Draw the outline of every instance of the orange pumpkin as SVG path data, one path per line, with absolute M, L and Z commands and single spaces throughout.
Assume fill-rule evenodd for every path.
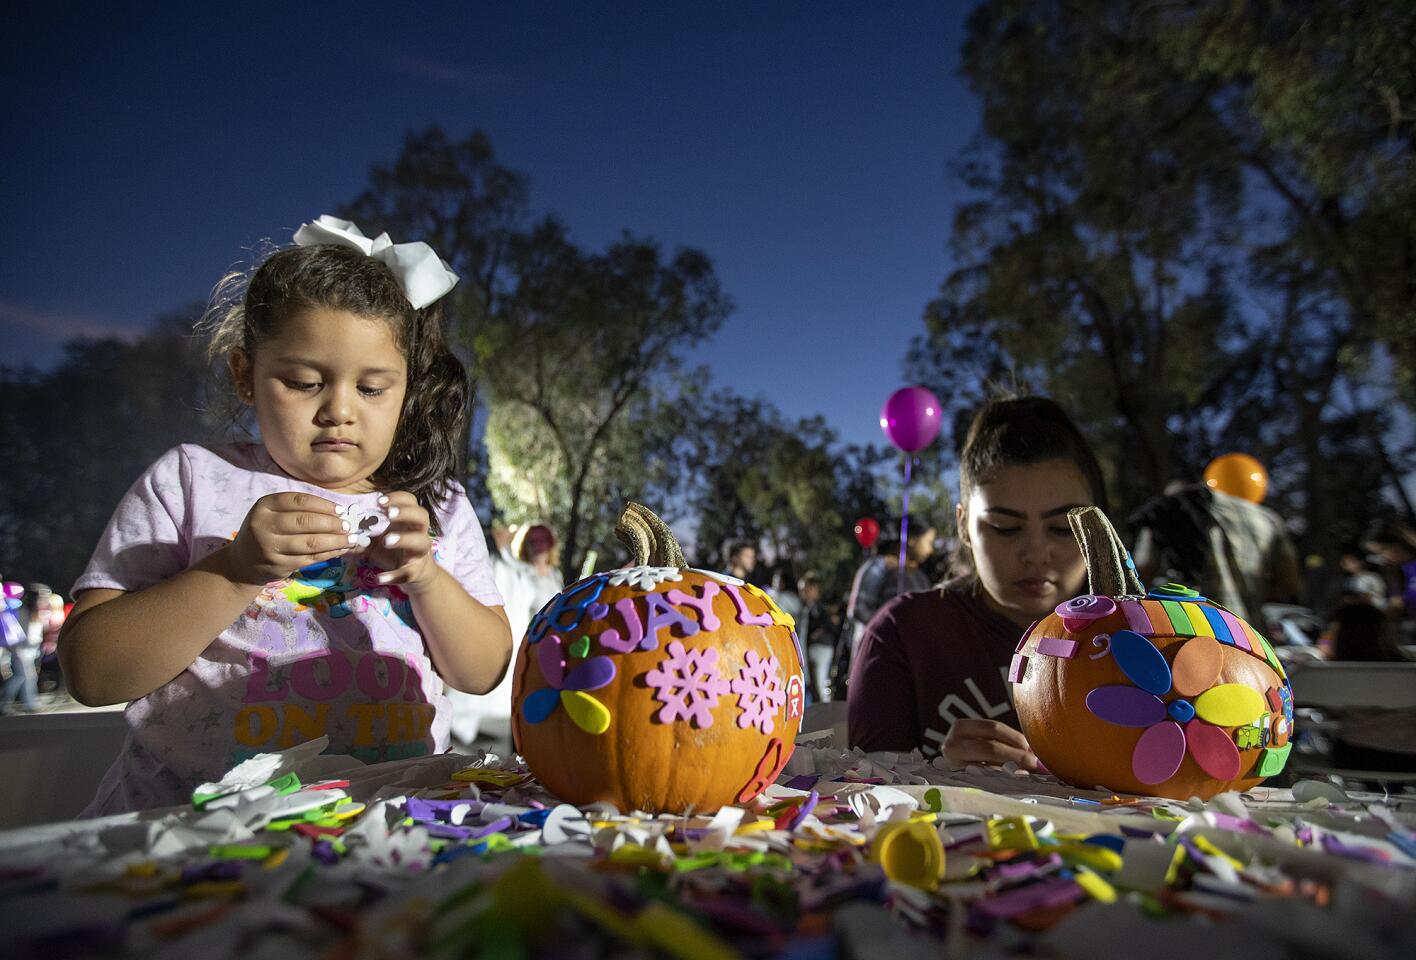
M 1086 556 L 1091 594 L 1068 601 L 1027 630 L 1013 658 L 1009 676 L 1022 729 L 1037 756 L 1050 772 L 1071 784 L 1182 800 L 1249 788 L 1283 769 L 1291 749 L 1294 699 L 1285 671 L 1267 640 L 1240 618 L 1187 587 L 1172 584 L 1146 594 L 1123 547 L 1101 510 L 1090 507 L 1073 510 L 1068 518 Z
M 607 800 L 622 811 L 671 812 L 702 811 L 751 800 L 776 779 L 791 755 L 805 705 L 803 663 L 793 621 L 761 590 L 734 577 L 690 568 L 667 526 L 643 506 L 629 503 L 615 532 L 635 553 L 634 567 L 595 574 L 568 587 L 536 615 L 522 644 L 513 673 L 513 732 L 519 752 L 542 784 L 561 799 L 578 804 Z

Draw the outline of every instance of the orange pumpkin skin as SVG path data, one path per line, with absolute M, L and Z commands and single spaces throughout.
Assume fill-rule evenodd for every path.
M 561 799 L 578 805 L 606 801 L 622 811 L 668 812 L 711 811 L 724 805 L 748 802 L 777 778 L 791 754 L 805 704 L 803 666 L 792 622 L 763 591 L 729 577 L 692 569 L 640 567 L 594 575 L 570 586 L 537 615 L 520 650 L 513 674 L 513 734 L 519 751 L 542 784 Z M 582 693 L 597 700 L 608 713 L 608 727 L 598 734 L 576 719 L 562 694 L 577 669 L 596 658 L 607 658 L 614 668 L 612 680 Z M 707 693 L 675 703 L 673 678 L 693 674 Z M 563 654 L 564 677 L 547 676 L 556 643 Z M 669 662 L 679 645 L 691 662 L 691 669 L 675 670 Z M 665 609 L 671 608 L 698 629 L 688 628 Z M 625 611 L 638 618 L 638 639 Z M 775 674 L 777 685 L 759 683 Z M 706 629 L 703 606 L 712 612 Z
M 1237 617 L 1224 610 L 1222 622 L 1240 629 L 1244 635 L 1238 644 L 1207 639 L 1190 625 L 1183 634 L 1166 620 L 1161 602 L 1085 597 L 1073 602 L 1104 600 L 1116 603 L 1114 612 L 1090 621 L 1068 620 L 1055 612 L 1032 626 L 1019 645 L 1010 673 L 1015 706 L 1023 731 L 1039 760 L 1058 778 L 1078 786 L 1177 799 L 1208 798 L 1225 791 L 1250 789 L 1266 778 L 1258 772 L 1267 765 L 1270 775 L 1283 767 L 1292 731 L 1292 692 L 1268 641 Z M 1149 727 L 1174 720 L 1189 735 L 1189 727 L 1170 714 L 1156 723 L 1124 725 L 1106 720 L 1090 707 L 1088 697 L 1100 687 L 1138 687 L 1111 650 L 1112 638 L 1122 631 L 1140 634 L 1160 653 L 1174 678 L 1180 676 L 1175 661 L 1188 642 L 1200 641 L 1214 665 L 1214 648 L 1218 647 L 1218 668 L 1206 688 L 1234 683 L 1255 690 L 1264 702 L 1263 715 L 1251 723 L 1207 723 L 1192 713 L 1193 722 L 1214 728 L 1203 733 L 1212 738 L 1219 732 L 1233 744 L 1239 759 L 1234 777 L 1219 778 L 1207 773 L 1185 741 L 1183 758 L 1172 775 L 1157 783 L 1139 780 L 1132 754 Z M 1191 595 L 1165 596 L 1189 612 L 1222 609 Z M 1179 699 L 1191 707 L 1204 693 L 1183 695 L 1174 686 L 1154 696 L 1168 707 Z M 1132 630 L 1148 618 L 1152 629 Z M 1231 632 L 1222 626 L 1217 632 L 1228 636 Z M 1124 607 L 1133 606 L 1130 618 Z

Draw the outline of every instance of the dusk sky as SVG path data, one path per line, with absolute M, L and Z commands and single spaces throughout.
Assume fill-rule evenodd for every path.
M 846 440 L 878 442 L 878 408 L 902 382 L 901 362 L 910 338 L 922 331 L 921 311 L 949 270 L 947 231 L 961 190 L 948 168 L 978 126 L 978 106 L 955 74 L 967 4 L 936 2 L 873 6 L 856 3 L 641 3 L 176 5 L 32 5 L 6 19 L 3 163 L 7 202 L 0 247 L 0 363 L 50 365 L 68 336 L 137 331 L 158 315 L 206 297 L 215 280 L 262 238 L 286 244 L 296 226 L 358 195 L 373 163 L 396 157 L 405 132 L 438 123 L 455 139 L 480 128 L 489 135 L 502 163 L 529 175 L 534 211 L 558 213 L 583 247 L 601 248 L 624 230 L 707 251 L 737 309 L 703 354 L 717 384 L 769 399 L 791 417 L 822 413 Z

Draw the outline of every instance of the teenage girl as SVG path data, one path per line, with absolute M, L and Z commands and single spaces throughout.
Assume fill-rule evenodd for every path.
M 850 744 L 869 750 L 922 751 L 929 756 L 942 754 L 950 764 L 1013 761 L 1032 769 L 1037 762 L 1018 726 L 1005 679 L 1010 658 L 1023 631 L 1062 602 L 1086 592 L 1086 567 L 1067 520 L 1068 509 L 1105 503 L 1103 480 L 1096 458 L 1075 425 L 1055 402 L 1039 396 L 990 401 L 973 419 L 961 456 L 957 518 L 962 564 L 973 572 L 928 590 L 900 595 L 883 605 L 867 627 L 850 675 L 848 725 Z

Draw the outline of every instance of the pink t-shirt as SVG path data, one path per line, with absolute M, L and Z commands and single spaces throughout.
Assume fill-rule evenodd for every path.
M 377 572 L 358 553 L 300 570 L 294 578 L 272 582 L 180 675 L 127 707 L 128 736 L 122 752 L 105 776 L 87 814 L 96 815 L 188 802 L 193 786 L 218 779 L 247 757 L 329 735 L 328 753 L 346 753 L 369 763 L 446 751 L 450 711 L 443 684 L 430 659 L 407 598 L 396 586 L 378 587 Z M 259 444 L 241 443 L 210 447 L 186 444 L 166 452 L 138 479 L 119 504 L 73 593 L 98 587 L 135 592 L 181 573 L 234 538 L 249 510 L 262 496 L 287 491 L 312 493 L 339 504 L 374 505 L 378 494 L 342 495 L 288 477 Z M 435 542 L 433 556 L 483 605 L 503 604 L 493 581 L 483 530 L 460 487 L 437 511 L 441 535 Z M 163 623 L 153 623 L 151 643 L 162 643 Z

